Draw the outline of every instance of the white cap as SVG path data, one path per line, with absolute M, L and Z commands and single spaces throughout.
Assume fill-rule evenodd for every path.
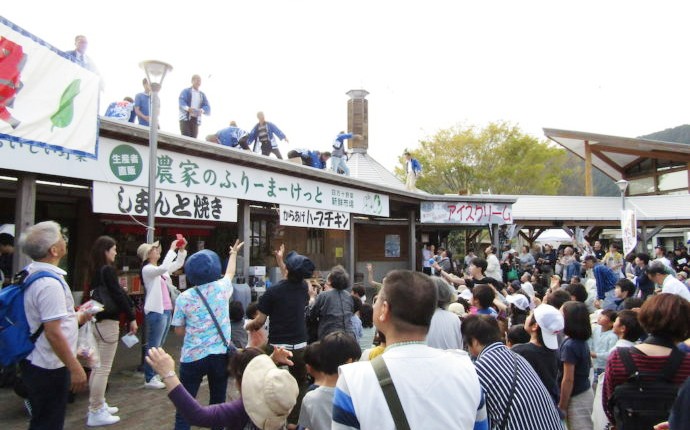
M 528 298 L 524 295 L 520 293 L 516 294 L 508 295 L 507 294 L 506 299 L 507 302 L 514 305 L 519 309 L 525 311 L 529 306 L 529 302 Z
M 564 319 L 562 314 L 553 306 L 546 304 L 542 304 L 535 308 L 533 316 L 541 329 L 542 337 L 544 341 L 544 345 L 548 348 L 553 350 L 558 349 L 558 341 L 556 335 L 564 330 Z

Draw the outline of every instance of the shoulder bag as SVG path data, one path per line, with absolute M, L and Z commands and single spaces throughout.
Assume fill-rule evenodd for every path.
M 195 291 L 201 299 L 213 321 L 214 324 L 224 344 L 228 349 L 227 356 L 229 360 L 235 352 L 236 348 L 233 344 L 229 343 L 224 334 L 216 317 L 212 311 L 205 297 L 197 287 L 194 288 Z

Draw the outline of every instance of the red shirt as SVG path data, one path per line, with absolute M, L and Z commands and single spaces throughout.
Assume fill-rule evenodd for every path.
M 621 358 L 617 348 L 609 356 L 607 363 L 602 396 L 603 407 L 610 422 L 615 423 L 613 410 L 608 407 L 608 401 L 613 395 L 615 387 L 626 382 L 629 375 Z M 660 373 L 670 356 L 648 356 L 632 346 L 630 350 L 633 361 L 639 372 Z M 690 376 L 690 354 L 686 353 L 684 359 L 674 377 L 673 382 L 679 386 Z

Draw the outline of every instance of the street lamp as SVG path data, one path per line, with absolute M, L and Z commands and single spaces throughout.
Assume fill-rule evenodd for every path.
M 629 183 L 626 179 L 622 179 L 616 182 L 616 183 L 621 193 L 621 199 L 622 209 L 624 212 L 626 208 L 625 203 L 625 194 Z
M 164 62 L 153 60 L 143 61 L 138 65 L 145 71 L 146 76 L 151 88 L 149 136 L 149 160 L 148 211 L 147 234 L 147 243 L 153 243 L 155 232 L 155 205 L 157 156 L 158 115 L 159 117 L 160 101 L 158 95 L 167 72 L 172 71 L 172 66 Z

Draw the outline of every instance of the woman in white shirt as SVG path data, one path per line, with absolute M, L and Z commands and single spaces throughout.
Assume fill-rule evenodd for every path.
M 139 246 L 137 254 L 143 261 L 141 276 L 146 294 L 144 307 L 146 327 L 146 335 L 145 356 L 150 348 L 163 346 L 170 326 L 174 301 L 178 292 L 173 284 L 170 274 L 183 267 L 187 254 L 185 249 L 187 241 L 174 239 L 162 263 L 157 265 L 162 253 L 159 241 L 149 244 L 145 243 Z M 166 387 L 151 366 L 146 362 L 144 367 L 145 379 L 145 388 L 162 389 Z
M 485 250 L 487 264 L 487 268 L 485 272 L 485 276 L 492 278 L 500 282 L 503 282 L 503 277 L 502 272 L 499 261 L 495 254 L 496 252 L 496 247 L 492 246 L 488 246 Z

